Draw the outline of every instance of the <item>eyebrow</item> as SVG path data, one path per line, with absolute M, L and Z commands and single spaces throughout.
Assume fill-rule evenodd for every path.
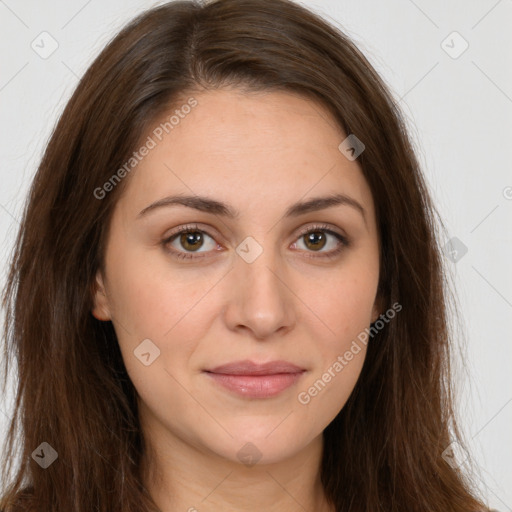
M 160 199 L 146 207 L 138 214 L 137 218 L 141 218 L 150 212 L 154 211 L 159 208 L 180 205 L 198 210 L 204 212 L 222 216 L 231 219 L 235 219 L 239 217 L 240 213 L 227 204 L 204 196 L 176 195 Z M 334 195 L 314 198 L 304 201 L 295 203 L 286 210 L 284 217 L 296 217 L 308 213 L 342 205 L 349 206 L 358 211 L 362 216 L 366 225 L 366 212 L 362 205 L 356 200 L 351 197 L 344 194 L 332 194 Z

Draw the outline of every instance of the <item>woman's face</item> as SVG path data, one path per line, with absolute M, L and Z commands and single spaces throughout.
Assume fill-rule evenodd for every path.
M 353 342 L 380 314 L 376 301 L 379 267 L 379 243 L 372 195 L 356 160 L 348 160 L 337 147 L 346 137 L 321 105 L 285 92 L 243 94 L 236 90 L 223 89 L 194 95 L 198 105 L 180 110 L 179 120 L 160 141 L 151 131 L 155 144 L 131 172 L 127 186 L 113 213 L 105 257 L 105 273 L 97 275 L 98 286 L 93 313 L 97 319 L 113 321 L 127 371 L 139 395 L 141 421 L 168 442 L 179 442 L 232 461 L 273 463 L 299 452 L 316 439 L 344 406 L 359 376 L 367 350 L 362 342 L 356 352 Z M 310 200 L 342 195 L 360 204 L 314 202 Z M 190 197 L 186 205 L 164 200 L 170 196 Z M 189 233 L 173 234 L 186 225 Z M 175 110 L 161 118 L 165 123 Z M 259 367 L 279 360 L 280 364 Z

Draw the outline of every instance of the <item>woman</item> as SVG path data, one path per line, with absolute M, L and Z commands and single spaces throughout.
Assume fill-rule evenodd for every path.
M 17 241 L 5 295 L 7 364 L 18 358 L 19 378 L 15 416 L 9 434 L 12 447 L 18 425 L 22 431 L 21 462 L 0 503 L 3 510 L 200 511 L 240 510 L 383 511 L 480 511 L 486 508 L 455 453 L 464 447 L 453 410 L 449 367 L 450 337 L 436 214 L 397 107 L 377 73 L 346 36 L 307 10 L 286 0 L 221 0 L 209 3 L 173 2 L 150 10 L 131 22 L 103 51 L 83 77 L 57 125 L 35 177 Z M 15 454 L 12 448 L 4 459 L 6 476 Z

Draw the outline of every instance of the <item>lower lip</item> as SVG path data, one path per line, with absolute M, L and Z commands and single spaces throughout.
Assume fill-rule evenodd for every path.
M 231 375 L 207 372 L 210 377 L 227 389 L 245 397 L 254 398 L 268 398 L 277 395 L 297 382 L 304 372 L 267 375 Z

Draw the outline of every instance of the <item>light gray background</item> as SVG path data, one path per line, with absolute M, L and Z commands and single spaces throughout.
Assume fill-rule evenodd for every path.
M 510 264 L 512 260 L 512 58 L 512 0 L 453 1 L 391 0 L 386 2 L 319 0 L 304 3 L 346 30 L 392 88 L 406 114 L 431 190 L 451 236 L 460 239 L 469 250 L 457 263 L 449 262 L 455 274 L 467 339 L 468 374 L 462 374 L 459 386 L 463 426 L 481 473 L 481 488 L 490 505 L 502 511 L 512 511 L 512 378 L 510 368 L 512 361 L 512 274 Z M 0 32 L 2 36 L 0 78 L 1 165 L 0 170 L 0 284 L 4 285 L 6 265 L 27 190 L 47 140 L 57 118 L 83 72 L 104 45 L 127 20 L 157 2 L 110 0 L 0 0 Z M 11 412 L 11 396 L 0 402 L 0 440 Z M 42 58 L 30 45 L 48 53 L 52 43 L 46 30 L 59 46 L 48 58 Z M 464 40 L 470 45 L 461 55 L 457 55 L 464 47 Z

